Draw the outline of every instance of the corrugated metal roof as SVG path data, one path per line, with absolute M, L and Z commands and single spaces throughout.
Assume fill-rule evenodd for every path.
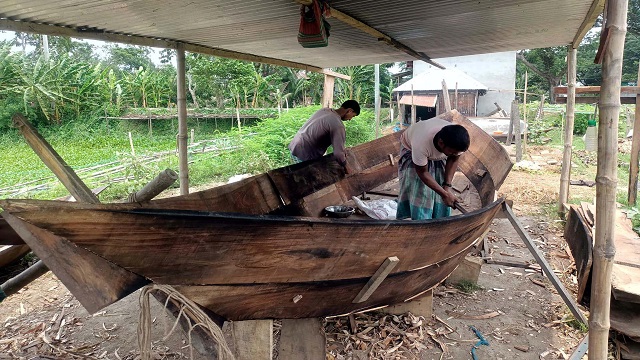
M 486 90 L 489 88 L 460 70 L 454 68 L 440 69 L 432 67 L 392 90 L 395 92 L 400 91 L 411 91 L 413 86 L 413 91 L 442 91 L 442 81 L 445 79 L 448 89 L 453 91 L 456 87 L 457 83 L 457 90 Z
M 332 26 L 328 48 L 303 49 L 296 40 L 299 22 L 299 5 L 289 0 L 192 0 L 188 2 L 177 2 L 170 0 L 0 0 L 0 29 L 15 30 L 17 26 L 24 31 L 24 22 L 68 27 L 80 31 L 86 35 L 112 33 L 161 39 L 290 61 L 322 68 L 410 60 L 411 56 L 357 29 L 335 19 L 328 19 Z M 412 0 L 331 0 L 332 7 L 363 22 L 416 51 L 435 58 L 570 44 L 586 18 L 591 18 L 590 8 L 603 0 L 448 0 L 434 1 Z
M 437 100 L 438 96 L 434 94 L 432 95 L 413 95 L 415 96 L 407 95 L 403 95 L 398 102 L 400 104 L 412 105 L 428 107 L 435 107 Z

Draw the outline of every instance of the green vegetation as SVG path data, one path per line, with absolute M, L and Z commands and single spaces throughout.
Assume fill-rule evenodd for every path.
M 476 282 L 466 280 L 462 280 L 454 286 L 461 291 L 467 294 L 471 294 L 476 291 L 480 290 L 484 289 L 483 288 L 475 283 Z

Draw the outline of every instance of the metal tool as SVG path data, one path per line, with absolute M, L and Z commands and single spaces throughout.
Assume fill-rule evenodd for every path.
M 454 208 L 458 210 L 463 214 L 467 213 L 468 211 L 461 206 L 459 202 L 455 201 L 457 202 L 454 202 Z

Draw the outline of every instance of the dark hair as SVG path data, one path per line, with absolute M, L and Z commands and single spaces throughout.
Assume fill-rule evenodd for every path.
M 467 151 L 469 147 L 470 143 L 470 139 L 468 131 L 461 125 L 448 125 L 443 127 L 437 134 L 437 138 L 441 139 L 445 146 L 452 148 L 459 151 Z
M 340 106 L 345 109 L 351 108 L 355 113 L 357 115 L 361 114 L 360 113 L 360 107 L 359 103 L 355 100 L 347 100 Z

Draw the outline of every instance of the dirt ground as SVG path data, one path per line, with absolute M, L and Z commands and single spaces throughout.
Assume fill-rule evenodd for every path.
M 330 319 L 324 322 L 327 339 L 327 359 L 471 359 L 471 348 L 480 340 L 469 326 L 474 326 L 488 343 L 475 349 L 478 359 L 566 359 L 585 335 L 550 283 L 537 269 L 491 264 L 483 264 L 477 287 L 466 288 L 441 285 L 434 289 L 433 305 L 434 317 L 424 318 L 410 314 L 395 316 L 372 312 L 355 315 L 356 330 L 353 334 L 348 317 Z M 54 275 L 48 273 L 0 304 L 0 359 L 134 359 L 139 357 L 137 331 L 140 306 L 137 292 L 93 315 L 89 315 Z M 540 166 L 542 170 L 514 169 L 499 193 L 514 201 L 514 210 L 565 286 L 574 294 L 577 286 L 575 267 L 562 236 L 562 223 L 556 215 L 561 149 L 529 147 L 527 158 Z M 174 318 L 169 316 L 156 301 L 152 300 L 153 329 L 152 336 L 155 359 L 204 358 L 189 346 L 188 337 L 179 326 L 164 340 L 165 335 L 173 326 Z M 493 260 L 535 263 L 532 256 L 506 219 L 494 219 L 488 235 L 489 257 Z M 571 186 L 571 198 L 589 199 L 595 197 L 595 188 Z M 585 180 L 594 180 L 588 172 L 580 176 Z

